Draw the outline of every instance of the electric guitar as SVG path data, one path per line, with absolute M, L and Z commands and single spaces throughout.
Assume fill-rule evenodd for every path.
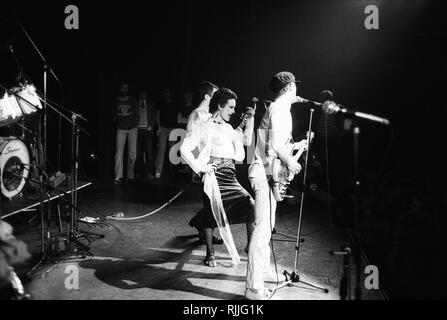
M 277 202 L 283 201 L 286 196 L 287 187 L 294 178 L 295 176 L 288 168 L 284 162 L 278 158 L 273 160 L 271 165 L 272 173 L 272 191 Z M 310 144 L 315 135 L 312 131 L 309 139 L 309 131 L 306 135 L 307 139 L 305 139 L 297 143 L 288 143 L 287 148 L 294 161 L 298 161 L 304 152 L 308 150 L 308 139 Z M 296 150 L 298 150 L 294 156 L 293 153 Z

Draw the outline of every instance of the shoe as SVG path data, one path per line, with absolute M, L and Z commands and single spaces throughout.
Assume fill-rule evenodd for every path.
M 212 244 L 218 245 L 222 245 L 223 243 L 223 239 L 219 237 L 218 237 L 215 235 L 213 235 L 212 240 Z M 205 239 L 204 237 L 200 237 L 200 234 L 199 236 L 199 241 L 201 244 L 205 244 L 206 242 L 205 243 Z
M 114 184 L 121 184 L 123 181 L 123 179 L 115 179 L 114 182 Z
M 268 300 L 273 296 L 273 292 L 269 289 L 266 288 L 257 290 L 255 289 L 251 289 L 247 288 L 245 292 L 245 297 L 249 300 Z
M 217 261 L 216 263 L 215 255 L 213 254 L 209 254 L 211 255 L 207 255 L 204 261 L 204 265 L 207 266 L 212 267 L 216 267 L 217 265 Z
M 155 176 L 156 179 L 160 179 L 161 178 L 161 174 L 160 173 L 156 173 Z

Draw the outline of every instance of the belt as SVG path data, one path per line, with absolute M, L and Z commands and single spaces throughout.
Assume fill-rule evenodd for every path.
M 227 158 L 223 158 L 215 157 L 211 156 L 210 158 L 210 162 L 220 165 L 230 165 L 235 163 L 235 160 L 233 159 Z

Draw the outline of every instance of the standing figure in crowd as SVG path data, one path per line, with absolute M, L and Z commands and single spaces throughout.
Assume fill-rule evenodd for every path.
M 113 102 L 113 110 L 114 108 L 113 118 L 117 128 L 116 139 L 115 171 L 115 184 L 121 183 L 123 178 L 123 156 L 126 139 L 128 142 L 127 176 L 130 181 L 133 181 L 135 177 L 134 168 L 135 166 L 137 147 L 138 123 L 139 119 L 139 108 L 135 99 L 131 98 L 129 95 L 129 87 L 127 83 L 122 83 L 120 87 L 120 94 Z
M 198 219 L 204 230 L 206 249 L 205 265 L 212 267 L 217 266 L 213 245 L 213 229 L 219 227 L 220 233 L 234 264 L 238 264 L 240 259 L 234 244 L 229 224 L 247 223 L 247 232 L 251 234 L 254 210 L 254 202 L 250 195 L 239 183 L 236 178 L 235 161 L 242 161 L 245 157 L 244 145 L 251 141 L 253 130 L 253 125 L 248 123 L 254 123 L 254 111 L 250 113 L 246 128 L 251 128 L 251 132 L 243 132 L 241 128 L 234 129 L 228 122 L 235 111 L 237 95 L 227 88 L 220 88 L 213 96 L 209 105 L 209 110 L 212 115 L 208 120 L 197 122 L 191 128 L 181 147 L 181 154 L 184 159 L 197 174 L 202 175 L 203 186 L 205 201 L 205 209 L 201 210 Z M 196 148 L 200 149 L 197 159 L 192 152 Z
M 302 170 L 301 166 L 292 156 L 286 147 L 292 139 L 292 125 L 291 104 L 295 102 L 297 89 L 294 75 L 289 72 L 280 72 L 273 77 L 270 83 L 270 88 L 275 95 L 275 100 L 268 108 L 264 115 L 258 130 L 255 160 L 249 167 L 249 177 L 252 188 L 255 194 L 255 220 L 254 227 L 249 244 L 247 275 L 245 297 L 251 300 L 266 300 L 271 298 L 272 292 L 264 286 L 264 280 L 266 276 L 275 280 L 279 277 L 283 281 L 284 277 L 277 276 L 273 268 L 270 264 L 270 249 L 269 244 L 275 223 L 276 201 L 269 183 L 272 175 L 271 167 L 274 159 L 279 158 L 289 169 L 293 174 L 297 174 Z
M 192 112 L 194 109 L 194 97 L 193 93 L 189 91 L 185 93 L 183 97 L 184 99 L 182 107 L 178 110 L 177 116 L 177 120 L 178 128 L 181 128 L 186 130 L 187 125 L 189 116 Z
M 155 104 L 148 98 L 146 89 L 141 89 L 138 102 L 139 108 L 139 117 L 137 147 L 137 163 L 136 161 L 137 174 L 152 179 L 153 177 L 152 173 L 154 164 L 153 149 L 153 136 L 156 119 Z
M 155 178 L 159 179 L 163 171 L 164 164 L 165 158 L 166 148 L 168 144 L 168 139 L 171 132 L 177 125 L 177 108 L 174 100 L 172 94 L 171 89 L 167 88 L 163 90 L 163 100 L 159 107 L 157 111 L 157 117 L 156 117 L 158 129 L 157 135 L 158 137 L 158 149 L 156 158 L 155 169 Z
M 193 92 L 189 91 L 188 91 L 184 93 L 183 98 L 183 104 L 179 109 L 177 115 L 177 128 L 182 129 L 184 135 L 186 132 L 186 130 L 188 122 L 189 116 L 192 112 L 194 109 L 194 96 Z M 191 170 L 190 170 L 189 166 L 182 164 L 179 165 L 178 173 L 187 173 L 191 174 Z M 186 135 L 181 136 L 184 138 Z

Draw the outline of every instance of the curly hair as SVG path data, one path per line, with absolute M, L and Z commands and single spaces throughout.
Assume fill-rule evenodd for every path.
M 209 108 L 209 112 L 212 113 L 216 112 L 218 110 L 219 106 L 224 106 L 227 102 L 227 101 L 232 99 L 237 100 L 237 95 L 231 90 L 227 88 L 221 88 L 215 92 L 210 102 Z

